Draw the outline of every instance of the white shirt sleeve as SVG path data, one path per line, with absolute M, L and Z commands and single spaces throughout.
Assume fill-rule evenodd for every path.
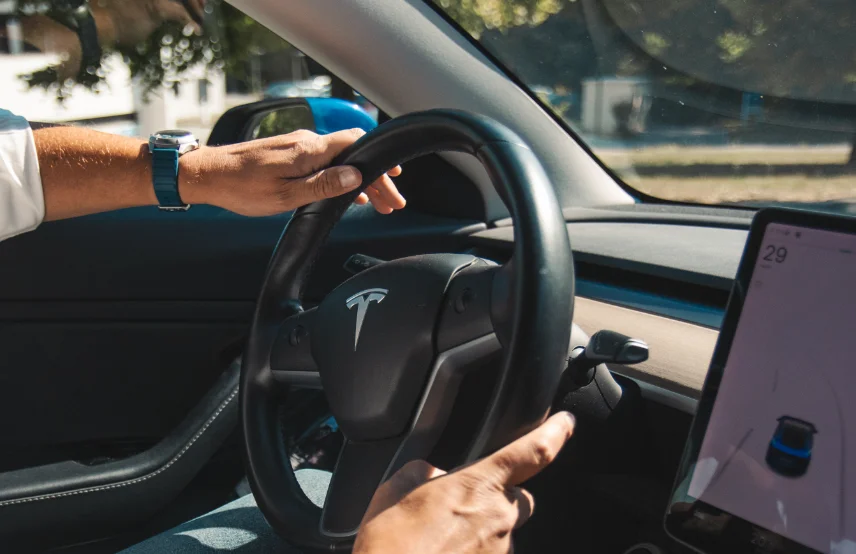
M 43 221 L 45 213 L 44 197 L 33 133 L 27 120 L 8 111 L 0 109 L 0 241 L 19 234 L 33 230 Z

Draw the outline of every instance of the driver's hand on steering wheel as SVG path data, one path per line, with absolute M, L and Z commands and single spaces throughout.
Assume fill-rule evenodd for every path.
M 532 514 L 534 501 L 530 493 L 518 486 L 539 472 L 554 460 L 574 431 L 574 418 L 565 411 L 553 416 L 533 431 L 480 461 L 447 474 L 424 461 L 410 462 L 394 475 L 376 491 L 361 525 L 354 549 L 354 554 L 396 554 L 404 552 L 412 554 L 479 554 L 512 552 L 511 531 L 525 523 Z
M 211 204 L 246 216 L 267 216 L 289 211 L 318 200 L 334 197 L 356 189 L 362 183 L 362 177 L 356 168 L 348 166 L 328 167 L 336 156 L 365 133 L 360 129 L 352 129 L 319 136 L 311 131 L 301 130 L 289 134 L 218 147 L 201 147 L 180 157 L 179 188 L 182 199 L 189 204 Z M 385 214 L 404 207 L 405 201 L 389 177 L 401 174 L 401 167 L 395 167 L 372 184 L 354 202 L 362 205 L 370 201 L 378 212 Z

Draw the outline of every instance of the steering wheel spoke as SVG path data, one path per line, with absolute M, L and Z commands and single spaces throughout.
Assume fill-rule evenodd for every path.
M 502 340 L 506 337 L 511 287 L 510 263 L 500 266 L 488 260 L 478 258 L 475 262 L 455 275 L 449 286 L 437 330 L 437 351 L 441 353 L 493 333 L 497 333 Z
M 312 354 L 311 345 L 313 334 L 313 325 L 316 315 L 316 308 L 297 313 L 286 319 L 278 330 L 271 349 L 270 360 L 271 373 L 274 380 L 284 387 L 321 388 L 321 380 L 317 365 Z
M 402 442 L 401 436 L 395 438 L 361 443 L 346 441 L 339 455 L 334 474 L 329 486 L 321 518 L 321 533 L 335 539 L 349 538 L 355 535 L 375 491 L 388 475 L 398 455 Z
M 323 512 L 321 528 L 323 533 L 333 538 L 351 537 L 355 533 L 376 488 L 410 461 L 427 458 L 434 448 L 449 420 L 461 380 L 468 371 L 478 366 L 491 356 L 500 354 L 501 348 L 495 335 L 490 333 L 441 353 L 434 363 L 429 381 L 420 401 L 412 423 L 404 435 L 383 440 L 362 443 L 346 441 L 337 463 Z

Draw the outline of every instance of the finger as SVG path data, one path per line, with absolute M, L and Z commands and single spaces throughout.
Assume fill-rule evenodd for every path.
M 534 511 L 535 502 L 533 497 L 529 491 L 519 487 L 513 487 L 506 492 L 510 502 L 517 508 L 518 516 L 513 529 L 519 528 L 529 520 Z
M 155 7 L 156 12 L 161 21 L 174 21 L 179 23 L 184 26 L 190 24 L 198 27 L 198 26 L 184 4 L 179 1 L 168 1 L 160 1 Z
M 196 24 L 200 26 L 203 24 L 204 8 L 205 0 L 172 0 L 172 3 L 181 5 Z
M 189 0 L 185 3 L 189 4 L 188 8 L 191 14 L 194 19 L 199 25 L 203 25 L 204 13 L 205 15 L 204 7 L 205 9 L 206 0 Z
M 288 182 L 288 186 L 293 188 L 292 193 L 287 197 L 295 202 L 299 207 L 318 200 L 335 197 L 355 189 L 361 184 L 362 177 L 357 169 L 350 166 L 339 166 L 322 170 L 302 179 L 295 179 Z
M 508 486 L 523 483 L 538 473 L 553 461 L 574 431 L 574 417 L 566 412 L 559 412 L 548 419 L 534 430 L 468 468 L 466 471 L 475 472 L 489 479 L 493 479 L 496 485 Z
M 395 177 L 401 175 L 402 171 L 402 169 L 400 165 L 398 165 L 386 172 L 388 176 Z
M 360 193 L 356 199 L 355 198 L 354 203 L 357 205 L 363 205 L 368 204 L 369 200 L 368 196 L 364 193 Z
M 387 215 L 394 211 L 392 207 L 388 205 L 379 191 L 372 186 L 369 186 L 365 191 L 376 211 L 382 214 Z
M 358 128 L 354 128 L 319 136 L 315 138 L 318 142 L 306 153 L 312 157 L 311 162 L 311 166 L 316 169 L 324 168 L 330 165 L 335 157 L 365 134 L 363 130 Z
M 384 175 L 374 182 L 371 187 L 375 189 L 383 200 L 386 205 L 393 209 L 401 209 L 405 207 L 406 201 L 400 193 L 390 177 L 386 175 Z

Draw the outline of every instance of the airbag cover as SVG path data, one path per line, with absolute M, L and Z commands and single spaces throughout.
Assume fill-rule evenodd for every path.
M 318 365 L 324 390 L 334 416 L 346 437 L 352 441 L 377 440 L 397 436 L 405 430 L 414 412 L 429 375 L 434 356 L 434 332 L 447 288 L 453 276 L 476 259 L 472 255 L 432 254 L 400 259 L 382 264 L 352 277 L 328 295 L 319 307 L 313 332 L 312 353 Z

